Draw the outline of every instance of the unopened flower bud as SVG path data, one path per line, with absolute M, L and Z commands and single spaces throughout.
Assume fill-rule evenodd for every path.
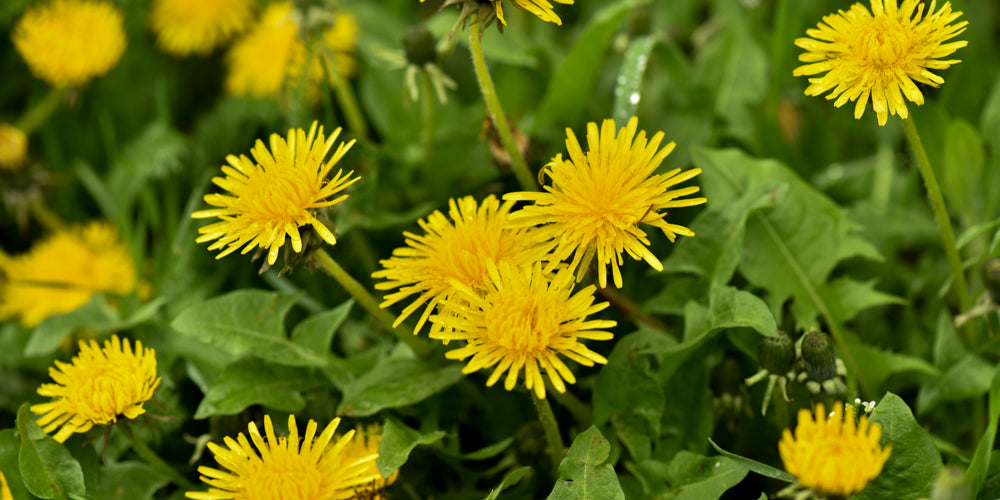
M 794 344 L 784 332 L 780 332 L 777 336 L 762 338 L 758 346 L 758 351 L 759 365 L 773 374 L 779 375 L 787 373 L 792 367 L 795 357 L 795 351 Z
M 408 29 L 404 34 L 402 42 L 406 58 L 409 63 L 416 66 L 421 67 L 428 63 L 436 62 L 437 58 L 436 44 L 432 35 L 426 27 L 422 26 L 415 26 Z
M 814 331 L 807 334 L 802 342 L 801 350 L 806 372 L 809 374 L 810 379 L 820 383 L 833 378 L 836 374 L 836 358 L 835 349 L 829 338 L 824 332 Z
M 991 297 L 994 303 L 1000 303 L 1000 257 L 991 257 L 984 262 L 982 269 L 982 277 L 985 288 L 989 291 Z

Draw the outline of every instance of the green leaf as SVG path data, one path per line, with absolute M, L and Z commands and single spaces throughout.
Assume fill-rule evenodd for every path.
M 694 238 L 682 238 L 668 257 L 663 263 L 664 270 L 668 272 L 689 272 L 709 279 L 712 286 L 725 285 L 730 281 L 739 264 L 743 251 L 745 228 L 747 218 L 758 210 L 770 207 L 785 196 L 788 186 L 783 184 L 762 183 L 754 185 L 732 202 L 721 204 L 710 203 L 707 210 L 698 215 L 689 227 L 698 235 Z
M 790 483 L 794 482 L 795 478 L 783 470 L 775 468 L 771 466 L 724 450 L 709 438 L 709 442 L 716 451 L 725 457 L 745 467 L 750 471 L 766 477 Z
M 198 407 L 194 419 L 201 419 L 216 415 L 234 415 L 255 404 L 288 412 L 296 412 L 302 409 L 306 404 L 300 392 L 320 386 L 323 379 L 314 371 L 306 368 L 277 365 L 254 357 L 247 357 L 228 365 L 208 390 Z
M 638 5 L 649 3 L 650 0 L 627 0 L 608 5 L 596 12 L 591 22 L 579 36 L 550 80 L 535 117 L 535 128 L 553 127 L 557 124 L 571 123 L 582 109 L 579 103 L 587 101 L 592 98 L 594 82 L 604 61 L 603 55 L 622 21 L 631 9 Z
M 853 318 L 863 310 L 882 305 L 907 303 L 904 299 L 876 290 L 874 281 L 864 282 L 859 282 L 846 277 L 841 277 L 833 281 L 817 285 L 816 290 L 822 302 L 826 304 L 832 316 L 846 321 Z
M 82 496 L 86 493 L 82 468 L 63 445 L 44 433 L 32 418 L 27 402 L 18 409 L 16 424 L 20 439 L 20 447 L 18 457 L 19 470 L 27 489 L 34 495 L 44 499 L 63 498 L 73 496 Z
M 1000 420 L 1000 365 L 995 369 L 992 379 L 989 398 L 989 425 L 978 443 L 971 463 L 965 473 L 965 477 L 969 484 L 971 493 L 970 498 L 977 498 L 990 468 L 991 457 L 997 431 L 998 420 Z
M 518 482 L 530 471 L 531 467 L 526 466 L 514 470 L 507 474 L 496 488 L 492 490 L 485 500 L 497 500 L 501 492 L 508 487 L 512 486 Z
M 353 300 L 348 300 L 335 308 L 312 316 L 296 325 L 292 332 L 291 337 L 292 342 L 316 354 L 324 354 L 330 351 L 330 347 L 334 334 L 349 314 L 354 302 Z
M 888 378 L 893 375 L 906 372 L 934 376 L 938 375 L 938 370 L 922 359 L 914 356 L 888 351 L 871 346 L 865 343 L 851 330 L 845 328 L 840 330 L 845 342 L 859 367 L 860 378 L 867 381 L 873 389 L 881 387 Z
M 462 378 L 462 367 L 452 365 L 441 368 L 430 365 L 422 361 L 389 357 L 382 360 L 369 372 L 348 383 L 343 390 L 343 398 L 338 407 L 337 413 L 357 417 L 369 416 L 383 409 L 407 406 L 417 403 L 445 389 Z
M 456 457 L 465 460 L 483 460 L 494 457 L 510 448 L 514 441 L 513 437 L 510 437 L 479 449 L 468 453 L 462 453 L 450 452 L 447 450 L 440 450 L 443 454 Z
M 170 479 L 163 473 L 142 462 L 124 462 L 101 464 L 95 454 L 95 463 L 86 463 L 84 469 L 90 498 L 105 500 L 145 500 L 152 499 L 154 494 L 169 483 Z
M 406 463 L 411 452 L 417 445 L 430 445 L 442 439 L 446 433 L 440 430 L 424 434 L 394 420 L 389 418 L 384 427 L 376 461 L 379 472 L 386 478 Z
M 917 423 L 905 402 L 895 394 L 887 393 L 877 405 L 870 418 L 872 422 L 882 425 L 882 445 L 892 445 L 891 454 L 880 475 L 861 492 L 854 496 L 855 500 L 869 500 L 891 498 L 901 500 L 913 500 L 928 497 L 935 480 L 943 465 L 941 458 L 929 433 Z
M 4 475 L 12 494 L 13 498 L 17 499 L 28 498 L 29 494 L 22 479 L 18 462 L 19 448 L 19 441 L 16 429 L 11 428 L 9 429 L 0 430 L 0 470 Z
M 115 329 L 121 322 L 118 312 L 108 305 L 103 295 L 98 294 L 93 297 L 87 303 L 72 311 L 62 314 L 51 316 L 42 321 L 32 332 L 23 354 L 30 357 L 47 355 L 55 351 L 67 336 L 77 329 L 84 328 L 104 332 Z
M 297 299 L 297 295 L 276 293 L 257 290 L 239 290 L 195 304 L 181 312 L 171 325 L 180 335 L 212 344 L 234 356 L 253 355 L 276 363 L 294 366 L 322 366 L 325 362 L 324 358 L 288 340 L 284 332 L 284 318 Z
M 559 478 L 547 499 L 552 500 L 598 500 L 625 499 L 624 494 L 612 464 L 605 463 L 610 455 L 610 444 L 596 427 L 592 426 L 576 437 L 558 468 Z
M 629 44 L 622 59 L 622 63 L 614 92 L 614 107 L 611 115 L 617 124 L 625 124 L 633 116 L 638 115 L 638 107 L 641 97 L 641 86 L 653 48 L 660 40 L 659 35 L 648 35 L 633 39 Z
M 674 488 L 674 500 L 707 500 L 720 498 L 722 494 L 740 482 L 750 469 L 744 465 L 725 457 L 704 457 L 682 449 L 669 464 L 668 472 L 670 479 L 670 483 Z

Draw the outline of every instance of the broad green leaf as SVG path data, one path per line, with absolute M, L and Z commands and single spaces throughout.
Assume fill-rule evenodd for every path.
M 654 35 L 648 35 L 631 40 L 622 60 L 621 67 L 614 91 L 614 105 L 612 113 L 612 117 L 617 124 L 625 124 L 633 116 L 638 116 L 638 105 L 641 99 L 641 90 L 643 78 L 654 47 L 659 41 L 661 37 Z
M 1000 419 L 1000 366 L 994 372 L 990 388 L 989 403 L 989 425 L 978 443 L 971 463 L 965 473 L 965 477 L 970 486 L 971 498 L 976 498 L 986 479 L 987 473 L 990 468 L 992 452 L 997 432 L 998 419 Z
M 698 80 L 716 89 L 714 111 L 717 115 L 725 117 L 735 124 L 741 122 L 746 112 L 745 106 L 751 103 L 760 102 L 766 94 L 768 75 L 768 61 L 765 52 L 746 29 L 735 25 L 734 29 L 727 29 L 711 40 L 699 57 L 696 68 Z
M 485 500 L 497 500 L 501 492 L 508 487 L 512 486 L 518 482 L 530 471 L 531 467 L 525 466 L 512 471 L 506 475 L 498 486 L 492 490 Z
M 775 468 L 771 466 L 724 450 L 709 438 L 709 442 L 714 449 L 722 455 L 747 468 L 748 470 L 769 478 L 775 479 L 789 483 L 794 482 L 795 478 L 783 470 Z
M 80 465 L 63 445 L 44 433 L 32 418 L 27 402 L 18 409 L 16 424 L 20 439 L 20 447 L 18 455 L 19 470 L 26 487 L 33 495 L 44 499 L 63 498 L 71 496 L 81 496 L 85 494 L 84 476 Z
M 445 432 L 440 430 L 424 434 L 390 418 L 385 424 L 378 452 L 376 463 L 380 473 L 386 478 L 405 463 L 413 449 L 419 445 L 429 445 L 435 443 L 445 436 Z
M 234 356 L 252 355 L 281 364 L 296 366 L 323 366 L 324 358 L 290 341 L 284 334 L 284 317 L 297 299 L 296 295 L 276 293 L 257 290 L 239 290 L 198 303 L 182 311 L 170 325 L 183 336 L 212 344 Z
M 710 500 L 719 498 L 728 490 L 740 482 L 750 469 L 744 465 L 725 457 L 704 457 L 682 449 L 670 463 L 668 469 L 670 483 L 674 490 L 674 500 Z
M 720 362 L 721 351 L 715 347 L 721 343 L 704 345 L 690 354 L 681 365 L 675 365 L 675 359 L 668 358 L 661 362 L 661 368 L 656 375 L 664 393 L 667 397 L 667 402 L 663 409 L 661 429 L 658 436 L 653 436 L 657 441 L 654 458 L 663 461 L 670 460 L 677 451 L 684 450 L 704 451 L 715 424 L 715 410 L 713 406 L 713 395 L 711 390 L 705 390 L 710 386 L 712 368 Z
M 110 307 L 102 294 L 97 294 L 89 301 L 75 310 L 62 314 L 51 316 L 42 321 L 33 331 L 24 351 L 24 356 L 40 356 L 47 355 L 55 351 L 67 336 L 77 329 L 84 328 L 105 332 L 116 328 L 122 322 L 117 311 Z
M 625 497 L 612 464 L 605 463 L 610 455 L 610 444 L 596 427 L 592 426 L 576 437 L 559 466 L 559 477 L 551 493 L 547 498 L 551 500 L 601 500 L 624 499 Z
M 536 128 L 544 128 L 572 122 L 581 109 L 580 104 L 592 98 L 594 82 L 604 61 L 603 56 L 620 24 L 631 9 L 638 5 L 649 3 L 651 0 L 627 0 L 607 5 L 597 12 L 585 30 L 581 33 L 555 73 L 549 80 L 548 86 L 538 108 L 534 124 Z
M 407 406 L 417 403 L 445 389 L 463 377 L 461 366 L 451 365 L 442 368 L 433 366 L 419 360 L 394 358 L 390 357 L 382 360 L 369 372 L 347 384 L 343 389 L 343 398 L 338 406 L 337 413 L 357 417 L 369 416 L 383 409 Z
M 0 468 L 6 479 L 10 490 L 14 499 L 28 498 L 29 494 L 22 479 L 18 462 L 19 448 L 20 447 L 17 430 L 12 428 L 0 430 Z
M 292 332 L 291 337 L 292 342 L 316 354 L 324 354 L 330 351 L 330 347 L 334 334 L 347 317 L 354 303 L 353 299 L 349 300 L 335 308 L 312 316 L 296 325 Z
M 956 119 L 949 124 L 944 141 L 942 187 L 949 208 L 955 213 L 963 215 L 965 220 L 979 223 L 982 216 L 984 155 L 982 142 L 974 126 L 961 119 Z
M 843 328 L 840 332 L 849 348 L 859 368 L 860 378 L 870 384 L 871 391 L 881 387 L 888 378 L 894 374 L 911 373 L 935 376 L 939 373 L 937 369 L 919 357 L 889 351 L 874 347 L 864 342 L 853 332 L 849 329 Z M 842 357 L 841 352 L 838 348 L 838 357 Z
M 200 419 L 215 415 L 234 415 L 255 404 L 271 408 L 294 413 L 302 409 L 306 404 L 300 392 L 320 386 L 323 380 L 316 371 L 307 368 L 277 365 L 254 357 L 248 357 L 236 361 L 226 367 L 207 392 L 198 407 L 193 418 Z
M 913 500 L 928 497 L 932 486 L 939 472 L 943 467 L 941 457 L 927 431 L 917 423 L 905 402 L 895 394 L 887 393 L 877 405 L 870 418 L 871 421 L 882 426 L 882 446 L 892 445 L 892 452 L 881 473 L 861 492 L 854 496 L 854 500 L 869 500 L 891 498 L 901 500 Z

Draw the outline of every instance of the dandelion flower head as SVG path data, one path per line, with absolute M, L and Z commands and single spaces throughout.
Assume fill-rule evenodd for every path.
M 837 495 L 845 497 L 861 491 L 880 473 L 891 452 L 891 446 L 880 447 L 881 427 L 878 423 L 870 423 L 866 415 L 856 419 L 854 406 L 836 402 L 832 413 L 828 415 L 823 404 L 816 404 L 815 414 L 808 409 L 800 409 L 794 434 L 786 428 L 779 444 L 779 452 L 787 471 L 798 479 L 800 484 L 822 495 Z
M 193 53 L 204 55 L 230 39 L 233 35 L 246 29 L 252 21 L 254 0 L 154 0 L 150 6 L 149 21 L 151 29 L 156 33 L 158 47 L 175 56 L 185 57 Z
M 471 196 L 449 200 L 448 216 L 437 210 L 418 223 L 425 234 L 419 235 L 404 231 L 406 246 L 395 249 L 389 259 L 379 261 L 384 269 L 374 272 L 372 277 L 387 280 L 375 285 L 378 290 L 397 290 L 386 295 L 380 306 L 385 308 L 410 297 L 417 296 L 396 319 L 396 327 L 419 308 L 424 310 L 413 332 L 418 333 L 439 302 L 455 296 L 454 282 L 472 290 L 479 290 L 488 283 L 487 262 L 508 262 L 517 267 L 526 266 L 543 258 L 545 249 L 534 249 L 527 237 L 528 229 L 511 229 L 506 227 L 512 203 L 501 203 L 495 196 L 489 195 L 480 204 Z
M 126 37 L 123 25 L 123 15 L 111 2 L 95 0 L 52 0 L 29 8 L 14 28 L 12 38 L 15 46 L 35 76 L 55 87 L 71 87 L 83 85 L 93 78 L 105 74 L 117 64 L 126 47 Z
M 544 186 L 545 192 L 519 192 L 505 194 L 504 200 L 527 201 L 532 203 L 511 214 L 511 224 L 516 227 L 537 227 L 532 236 L 536 243 L 553 246 L 553 264 L 573 256 L 570 267 L 579 270 L 579 280 L 596 254 L 599 285 L 607 286 L 607 265 L 611 266 L 614 286 L 622 287 L 621 267 L 623 251 L 636 260 L 643 259 L 658 272 L 662 270 L 661 262 L 648 248 L 650 240 L 638 224 L 645 224 L 658 228 L 673 242 L 677 235 L 694 236 L 688 228 L 665 221 L 668 208 L 695 206 L 706 202 L 706 198 L 683 198 L 699 191 L 697 186 L 669 189 L 698 175 L 702 170 L 694 169 L 683 172 L 678 168 L 663 174 L 654 174 L 655 170 L 675 146 L 672 142 L 659 149 L 664 135 L 661 131 L 648 140 L 644 131 L 637 131 L 638 119 L 634 117 L 616 134 L 614 120 L 606 119 L 600 128 L 594 122 L 588 123 L 587 138 L 589 149 L 585 154 L 572 130 L 567 129 L 568 161 L 559 154 L 543 168 L 540 177 L 549 176 L 552 184 Z
M 382 427 L 377 423 L 373 423 L 366 426 L 357 425 L 355 437 L 344 450 L 344 461 L 348 463 L 378 454 L 382 438 Z M 388 478 L 383 478 L 375 462 L 369 461 L 364 473 L 366 476 L 375 477 L 371 481 L 354 487 L 354 499 L 375 500 L 384 500 L 383 491 L 395 482 L 399 474 L 398 470 L 393 472 Z
M 302 252 L 303 242 L 299 227 L 309 226 L 325 241 L 331 245 L 337 243 L 334 234 L 315 215 L 316 210 L 338 204 L 348 198 L 346 194 L 329 199 L 358 180 L 351 171 L 345 174 L 342 169 L 328 180 L 329 173 L 356 141 L 341 142 L 329 160 L 325 160 L 341 132 L 339 127 L 327 138 L 318 122 L 313 122 L 308 132 L 302 129 L 289 130 L 287 139 L 277 134 L 271 134 L 269 148 L 259 139 L 251 151 L 253 160 L 243 155 L 226 157 L 229 164 L 221 167 L 225 177 L 214 177 L 213 182 L 230 194 L 213 193 L 205 196 L 204 201 L 216 208 L 194 212 L 191 218 L 211 218 L 218 217 L 221 221 L 199 228 L 198 244 L 215 240 L 207 249 L 214 250 L 225 248 L 216 258 L 221 258 L 242 247 L 245 254 L 258 247 L 268 250 L 268 264 L 273 266 L 282 247 L 289 238 L 294 252 Z
M 14 170 L 21 166 L 24 162 L 27 152 L 27 137 L 22 130 L 8 123 L 0 122 L 0 170 Z
M 925 14 L 925 4 L 918 0 L 905 0 L 898 6 L 896 0 L 871 0 L 871 11 L 858 2 L 848 10 L 825 16 L 815 29 L 807 30 L 808 38 L 795 39 L 795 45 L 807 51 L 799 55 L 799 60 L 806 64 L 794 69 L 794 76 L 811 76 L 805 94 L 815 96 L 828 92 L 827 97 L 837 108 L 851 101 L 856 101 L 854 116 L 860 120 L 870 100 L 880 126 L 886 124 L 889 114 L 908 118 L 906 100 L 922 106 L 925 98 L 915 82 L 937 87 L 945 80 L 930 71 L 947 69 L 961 60 L 944 58 L 967 45 L 966 41 L 946 42 L 963 32 L 968 23 L 964 21 L 951 25 L 962 13 L 952 11 L 949 1 L 935 11 L 936 1 L 932 1 Z
M 318 99 L 320 84 L 325 76 L 321 57 L 325 54 L 332 55 L 333 64 L 340 75 L 350 77 L 357 72 L 357 63 L 353 55 L 357 43 L 358 31 L 357 21 L 353 15 L 343 11 L 335 11 L 332 27 L 322 33 L 325 47 L 317 47 L 315 57 L 307 61 L 308 50 L 299 37 L 300 28 L 291 2 L 277 2 L 268 5 L 264 11 L 259 22 L 254 26 L 230 48 L 226 58 L 227 70 L 225 88 L 230 94 L 262 97 L 279 95 L 286 81 L 296 83 L 304 72 L 308 72 L 307 96 L 314 101 Z
M 32 247 L 27 253 L 15 256 L 8 256 L 0 252 L 0 320 L 18 317 L 24 326 L 33 327 L 49 316 L 69 312 L 89 301 L 94 294 L 103 292 L 124 295 L 134 291 L 137 281 L 135 265 L 129 251 L 119 240 L 117 229 L 105 222 L 92 222 L 84 226 L 71 226 L 57 231 Z
M 0 471 L 0 500 L 13 500 L 13 497 L 7 481 L 2 471 Z
M 607 303 L 594 304 L 595 287 L 591 285 L 573 295 L 573 272 L 565 267 L 552 276 L 542 271 L 542 265 L 516 267 L 506 262 L 499 265 L 488 262 L 488 280 L 485 293 L 473 290 L 457 282 L 452 283 L 459 293 L 459 297 L 444 302 L 443 309 L 449 313 L 432 316 L 431 320 L 443 327 L 431 332 L 430 337 L 446 341 L 465 340 L 467 345 L 446 353 L 446 358 L 462 360 L 472 357 L 462 372 L 468 374 L 481 369 L 494 368 L 485 385 L 492 386 L 505 374 L 504 389 L 512 391 L 523 368 L 526 388 L 534 391 L 537 397 L 544 399 L 546 392 L 542 369 L 554 388 L 560 393 L 565 392 L 565 383 L 575 383 L 575 376 L 559 357 L 564 357 L 583 365 L 606 364 L 607 360 L 581 343 L 579 339 L 610 340 L 613 334 L 603 330 L 617 325 L 613 320 L 586 320 L 588 316 L 607 308 Z
M 103 349 L 93 340 L 80 342 L 80 351 L 69 364 L 55 360 L 55 367 L 49 369 L 49 374 L 55 383 L 41 385 L 37 391 L 40 395 L 54 398 L 49 402 L 31 406 L 31 411 L 40 416 L 37 422 L 47 434 L 62 426 L 53 438 L 62 443 L 74 433 L 84 433 L 96 424 L 105 425 L 115 422 L 120 414 L 132 420 L 145 412 L 143 404 L 151 398 L 162 379 L 157 377 L 155 352 L 136 340 L 134 352 L 128 339 L 121 340 L 116 334 L 111 339 L 105 341 Z
M 531 13 L 544 21 L 553 23 L 557 25 L 561 25 L 562 21 L 553 9 L 553 4 L 547 0 L 512 0 L 515 5 Z M 505 25 L 507 24 L 504 18 L 502 0 L 490 0 L 494 7 L 498 19 Z M 574 4 L 573 0 L 551 0 L 557 3 L 570 5 Z
M 210 488 L 205 492 L 186 492 L 185 497 L 197 500 L 337 500 L 354 498 L 354 489 L 382 477 L 376 471 L 373 477 L 371 470 L 377 455 L 369 454 L 364 456 L 346 453 L 356 433 L 353 429 L 338 439 L 332 439 L 341 419 L 336 418 L 317 436 L 318 424 L 309 419 L 305 433 L 300 439 L 294 415 L 290 415 L 288 421 L 289 436 L 276 437 L 270 415 L 265 415 L 263 436 L 254 422 L 249 423 L 249 439 L 241 432 L 236 439 L 224 437 L 225 447 L 209 442 L 208 447 L 222 469 L 203 466 L 198 469 L 202 479 Z

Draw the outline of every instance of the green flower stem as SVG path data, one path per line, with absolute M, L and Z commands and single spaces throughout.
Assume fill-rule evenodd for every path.
M 30 135 L 30 133 L 43 124 L 59 106 L 62 101 L 65 92 L 64 89 L 53 87 L 46 96 L 27 111 L 15 125 L 21 131 L 26 135 Z
M 393 327 L 394 318 L 384 310 L 380 308 L 376 299 L 356 280 L 348 273 L 323 249 L 319 249 L 314 252 L 313 256 L 334 279 L 373 317 L 386 328 L 390 330 L 399 340 L 407 345 L 418 357 L 425 357 L 430 351 L 431 347 L 425 340 L 413 335 L 412 331 L 402 326 Z
M 432 151 L 434 131 L 434 104 L 433 102 L 435 94 L 432 88 L 431 79 L 430 75 L 425 71 L 420 71 L 419 76 L 421 83 L 420 99 L 421 99 L 423 143 L 423 156 L 426 163 L 429 159 Z
M 958 296 L 961 311 L 967 311 L 973 306 L 968 290 L 959 254 L 956 247 L 954 232 L 950 220 L 940 188 L 926 152 L 913 120 L 909 119 L 902 119 L 904 128 L 920 169 L 941 234 L 943 244 L 953 279 L 953 285 Z
M 337 100 L 351 130 L 357 137 L 365 141 L 369 140 L 367 123 L 348 80 L 338 71 L 333 61 L 333 54 L 330 48 L 323 46 L 323 59 L 335 93 Z
M 128 420 L 122 420 L 118 427 L 126 438 L 130 443 L 133 451 L 148 464 L 170 477 L 173 482 L 187 490 L 192 490 L 197 487 L 189 480 L 161 458 L 141 440 L 136 437 L 131 428 Z
M 553 467 L 557 469 L 565 454 L 565 447 L 561 437 L 559 427 L 547 399 L 537 397 L 533 390 L 529 390 L 545 434 L 549 447 L 549 451 Z
M 487 107 L 500 138 L 501 142 L 510 158 L 515 175 L 523 189 L 529 191 L 538 191 L 539 187 L 535 178 L 531 173 L 524 159 L 516 145 L 509 123 L 500 102 L 483 55 L 481 35 L 481 21 L 483 17 L 481 13 L 471 22 L 470 37 L 470 50 L 475 71 L 480 88 Z

